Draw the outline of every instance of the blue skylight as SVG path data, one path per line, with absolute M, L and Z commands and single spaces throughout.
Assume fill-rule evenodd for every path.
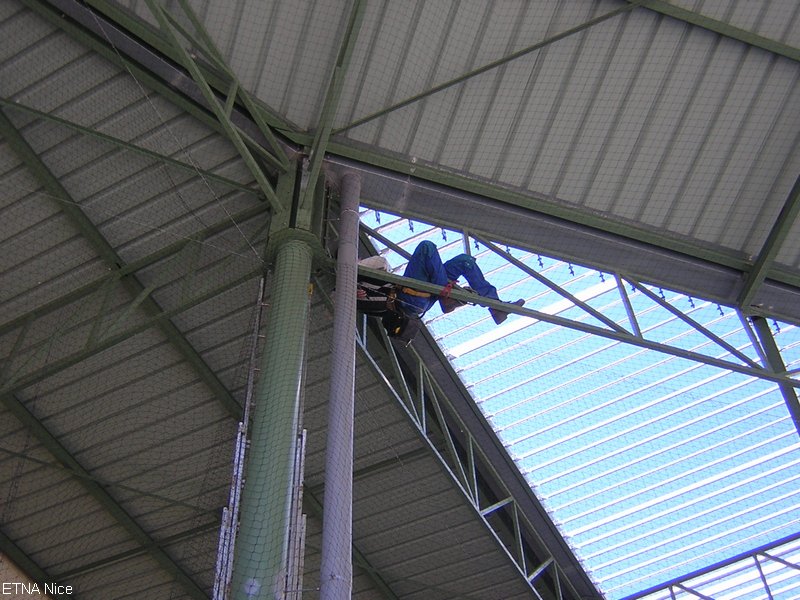
M 519 468 L 601 591 L 610 599 L 620 599 L 797 534 L 800 529 L 800 439 L 777 383 L 754 375 L 764 364 L 752 327 L 732 308 L 501 245 L 501 250 L 525 264 L 537 277 L 509 263 L 506 257 L 470 240 L 469 249 L 504 300 L 526 299 L 525 307 L 573 323 L 575 327 L 514 314 L 498 327 L 483 307 L 469 305 L 445 316 L 435 307 L 423 318 Z M 774 582 L 773 598 L 800 598 L 798 570 L 767 558 L 760 574 L 753 558 L 697 581 L 696 585 L 715 590 L 716 598 L 766 598 L 764 581 Z M 463 234 L 364 209 L 361 221 L 410 253 L 423 238 L 436 242 L 444 260 L 466 250 Z M 800 369 L 800 330 L 793 325 L 769 321 L 788 371 Z M 614 330 L 641 331 L 640 339 L 670 347 L 673 353 L 625 342 Z M 397 273 L 401 274 L 406 258 L 376 242 Z M 776 550 L 796 559 L 798 543 Z M 543 278 L 566 291 L 572 298 L 550 288 Z M 670 598 L 669 592 L 658 592 L 651 598 Z

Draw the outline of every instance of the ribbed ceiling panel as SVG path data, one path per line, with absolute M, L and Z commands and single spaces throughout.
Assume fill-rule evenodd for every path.
M 533 206 L 539 201 L 644 230 L 747 260 L 761 252 L 799 171 L 798 62 L 758 47 L 762 40 L 795 47 L 800 12 L 792 1 L 676 3 L 653 2 L 647 9 L 622 1 L 579 3 L 540 0 L 529 2 L 366 3 L 351 57 L 340 72 L 345 80 L 333 123 L 333 140 L 358 152 L 366 150 L 418 166 L 463 176 L 465 182 L 489 183 L 517 193 Z M 192 6 L 240 80 L 278 115 L 312 132 L 321 116 L 331 70 L 345 37 L 349 3 L 332 0 L 312 3 L 239 2 L 235 10 L 198 1 Z M 789 236 L 775 258 L 782 268 L 794 269 L 798 259 L 797 236 Z M 153 21 L 144 3 L 125 3 L 141 17 Z

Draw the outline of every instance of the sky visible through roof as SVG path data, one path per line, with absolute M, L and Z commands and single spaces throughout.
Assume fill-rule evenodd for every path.
M 435 306 L 423 319 L 537 495 L 601 591 L 610 599 L 620 599 L 792 536 L 800 532 L 800 439 L 776 382 L 516 314 L 497 327 L 484 307 L 467 306 L 445 316 Z M 504 300 L 526 299 L 526 308 L 610 331 L 597 313 L 631 331 L 638 326 L 644 339 L 742 366 L 749 360 L 762 365 L 752 329 L 735 309 L 501 245 L 501 249 L 598 312 L 588 311 L 484 246 L 468 240 L 470 251 Z M 800 598 L 800 554 L 800 541 L 794 540 L 772 549 L 758 561 L 750 557 L 683 585 L 714 599 Z M 410 253 L 423 238 L 436 242 L 444 261 L 466 249 L 463 234 L 363 208 L 361 221 Z M 800 368 L 800 331 L 796 326 L 769 320 L 788 372 Z M 374 240 L 399 275 L 407 259 Z M 691 592 L 677 589 L 651 594 L 649 598 L 697 598 Z M 690 321 L 673 314 L 665 305 L 679 309 Z

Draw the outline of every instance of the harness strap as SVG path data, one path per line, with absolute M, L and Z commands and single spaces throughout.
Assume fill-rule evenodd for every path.
M 430 298 L 433 294 L 412 289 L 407 287 L 401 288 L 401 292 L 409 295 L 426 298 Z
M 445 285 L 440 295 L 441 298 L 449 298 L 451 292 L 455 284 L 455 282 L 451 280 Z

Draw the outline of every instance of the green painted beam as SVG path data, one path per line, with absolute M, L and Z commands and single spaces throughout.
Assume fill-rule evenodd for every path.
M 69 19 L 65 19 L 61 13 L 55 10 L 42 0 L 20 0 L 20 2 L 52 25 L 62 30 L 77 42 L 102 56 L 108 61 L 126 71 L 137 81 L 148 88 L 153 90 L 178 107 L 190 114 L 201 122 L 221 133 L 222 129 L 218 122 L 208 111 L 186 96 L 179 92 L 136 62 L 127 58 L 116 50 L 108 41 L 100 39 Z
M 219 99 L 194 60 L 183 45 L 174 23 L 161 5 L 154 0 L 146 0 L 148 6 L 158 21 L 164 33 L 169 36 L 178 55 L 180 64 L 188 71 L 229 139 L 234 145 L 259 186 L 265 194 L 273 209 L 277 214 L 285 209 L 262 169 L 251 153 L 241 134 L 231 121 L 224 109 Z
M 750 270 L 739 297 L 739 306 L 745 311 L 749 310 L 757 293 L 759 288 L 766 278 L 777 254 L 780 250 L 784 241 L 794 226 L 800 209 L 800 177 L 798 177 L 773 225 L 761 250 L 753 266 Z
M 281 170 L 285 173 L 290 167 L 290 162 L 272 130 L 252 96 L 243 87 L 233 71 L 226 63 L 224 58 L 196 14 L 185 0 L 179 0 L 180 5 L 192 23 L 199 35 L 203 44 L 198 44 L 199 49 L 205 47 L 207 53 L 217 68 L 221 69 L 231 81 L 231 89 L 236 90 L 232 95 L 229 91 L 226 106 L 226 112 L 230 115 L 230 110 L 238 97 L 251 115 L 270 146 Z
M 339 49 L 335 66 L 329 82 L 314 140 L 311 146 L 309 175 L 303 204 L 309 206 L 313 204 L 313 197 L 324 157 L 332 132 L 332 126 L 339 104 L 344 83 L 361 26 L 366 8 L 366 0 L 355 0 L 350 15 L 347 27 Z
M 645 8 L 708 30 L 723 36 L 784 57 L 794 61 L 800 61 L 800 48 L 793 47 L 779 41 L 762 36 L 755 33 L 703 15 L 662 0 L 645 0 L 635 3 Z
M 0 401 L 26 428 L 45 449 L 69 470 L 85 476 L 77 479 L 94 500 L 108 512 L 142 548 L 147 548 L 149 554 L 182 588 L 187 595 L 198 600 L 207 600 L 207 595 L 138 524 L 117 502 L 104 488 L 93 480 L 90 473 L 84 468 L 43 424 L 11 393 L 0 394 Z
M 157 29 L 143 19 L 137 18 L 135 14 L 118 3 L 105 0 L 87 0 L 86 4 L 111 20 L 162 55 L 166 56 L 177 62 L 177 55 L 173 46 Z M 290 135 L 294 130 L 292 124 L 256 101 L 261 118 L 271 129 Z M 216 73 L 200 65 L 207 80 L 218 91 L 225 90 L 226 82 Z
M 138 488 L 68 469 L 64 464 L 52 462 L 34 457 L 23 452 L 17 452 L 0 446 L 0 453 L 31 463 L 43 468 L 57 471 L 62 474 L 66 474 L 77 479 L 88 479 L 96 483 L 105 489 L 117 489 L 131 492 L 137 496 L 150 498 L 170 506 L 187 508 L 196 511 L 198 517 L 211 512 L 218 514 L 217 510 L 210 511 L 206 508 L 191 504 L 187 502 L 170 498 Z
M 751 320 L 764 352 L 769 365 L 777 373 L 786 372 L 786 367 L 769 325 L 767 319 L 759 316 L 753 316 Z M 785 402 L 790 415 L 799 434 L 800 434 L 800 404 L 796 391 L 793 387 L 783 383 L 779 383 L 778 385 Z
M 181 85 L 152 73 L 147 67 L 129 58 L 115 46 L 111 40 L 100 35 L 96 35 L 71 19 L 66 19 L 60 11 L 50 6 L 46 0 L 19 0 L 26 6 L 52 25 L 62 30 L 79 43 L 99 54 L 128 73 L 141 85 L 152 90 L 215 131 L 222 134 L 226 133 L 221 123 L 199 99 L 201 95 L 198 87 L 197 98 L 192 98 Z M 90 3 L 101 12 L 120 19 L 121 26 L 130 28 L 124 35 L 140 36 L 131 38 L 131 43 L 140 44 L 139 39 L 149 40 L 153 44 L 143 47 L 145 52 L 161 52 L 160 56 L 167 56 L 172 62 L 179 62 L 176 57 L 162 51 L 171 48 L 153 28 L 142 20 L 134 18 L 113 4 L 101 0 Z M 291 132 L 292 128 L 274 117 L 263 104 L 254 101 L 251 105 L 251 115 L 258 113 L 258 119 L 268 124 L 274 130 L 282 133 Z M 266 157 L 266 150 L 252 137 L 240 130 L 240 135 L 250 149 Z M 227 89 L 221 79 L 204 69 L 203 74 L 208 81 L 215 82 L 215 89 L 222 90 Z M 93 12 L 89 22 L 102 27 Z M 92 11 L 81 6 L 81 10 Z
M 224 63 L 221 56 L 216 57 L 215 65 L 227 75 L 228 84 L 223 86 L 222 94 L 211 84 L 194 53 L 191 54 L 183 48 L 189 42 L 190 47 L 203 48 L 170 12 L 162 8 L 161 13 L 168 24 L 174 43 L 179 50 L 181 61 L 191 75 L 197 86 L 228 137 L 240 153 L 245 163 L 251 170 L 258 165 L 250 154 L 251 150 L 257 152 L 272 169 L 280 173 L 285 173 L 289 167 L 289 161 L 280 144 L 268 126 L 259 130 L 271 148 L 260 145 L 248 134 L 237 127 L 232 118 L 233 110 L 238 98 L 246 96 L 234 74 Z M 254 177 L 263 185 L 260 174 L 254 172 Z M 266 191 L 267 198 L 272 202 L 271 192 Z M 206 34 L 205 39 L 212 43 Z M 183 43 L 178 35 L 183 36 Z
M 57 580 L 66 580 L 71 577 L 82 575 L 108 566 L 112 564 L 132 559 L 147 553 L 151 548 L 139 546 L 130 550 L 112 555 L 103 558 L 60 573 L 56 576 Z M 220 526 L 219 517 L 211 521 L 181 532 L 153 543 L 158 547 L 162 549 L 200 535 L 218 531 Z M 215 517 L 219 515 L 215 512 Z
M 82 125 L 58 117 L 50 113 L 46 113 L 7 98 L 0 98 L 0 106 L 12 111 L 20 111 L 39 119 L 60 125 L 82 134 L 102 141 L 122 149 L 198 175 L 207 180 L 216 182 L 237 190 L 263 197 L 261 190 L 249 186 L 206 170 L 200 169 L 195 165 L 189 164 L 131 143 Z
M 253 208 L 245 210 L 196 233 L 190 237 L 184 238 L 153 253 L 131 262 L 122 267 L 52 300 L 0 325 L 0 336 L 21 327 L 30 321 L 37 319 L 63 308 L 69 304 L 92 294 L 107 285 L 179 253 L 183 249 L 192 244 L 202 243 L 204 239 L 233 227 L 234 223 L 238 223 L 267 212 L 267 204 L 259 204 Z
M 40 183 L 48 194 L 76 228 L 86 239 L 104 262 L 113 270 L 119 270 L 125 267 L 124 262 L 53 174 L 49 170 L 0 108 L 0 132 L 17 155 Z M 158 319 L 157 324 L 160 330 L 194 370 L 200 378 L 213 392 L 227 412 L 233 416 L 239 415 L 241 409 L 238 403 L 180 331 L 169 319 Z M 121 279 L 133 298 L 140 296 L 145 288 L 132 274 Z M 143 301 L 141 307 L 148 315 L 159 315 L 162 311 L 155 300 L 148 296 Z
M 97 341 L 87 348 L 83 348 L 71 354 L 50 362 L 36 370 L 21 376 L 11 384 L 5 384 L 0 390 L 0 394 L 15 393 L 37 383 L 46 378 L 64 370 L 118 344 L 122 343 L 138 334 L 157 326 L 166 321 L 241 284 L 259 277 L 263 272 L 263 267 L 259 267 L 221 285 L 213 287 L 169 310 L 155 315 L 151 315 L 144 321 L 132 327 Z M 232 405 L 224 404 L 233 418 L 241 420 L 241 409 L 236 401 L 232 399 Z
M 518 59 L 549 45 L 631 10 L 641 4 L 642 0 L 631 0 L 631 4 L 625 5 L 536 43 L 449 80 L 361 118 L 333 131 L 334 136 L 417 102 L 423 99 L 462 83 L 470 79 Z

